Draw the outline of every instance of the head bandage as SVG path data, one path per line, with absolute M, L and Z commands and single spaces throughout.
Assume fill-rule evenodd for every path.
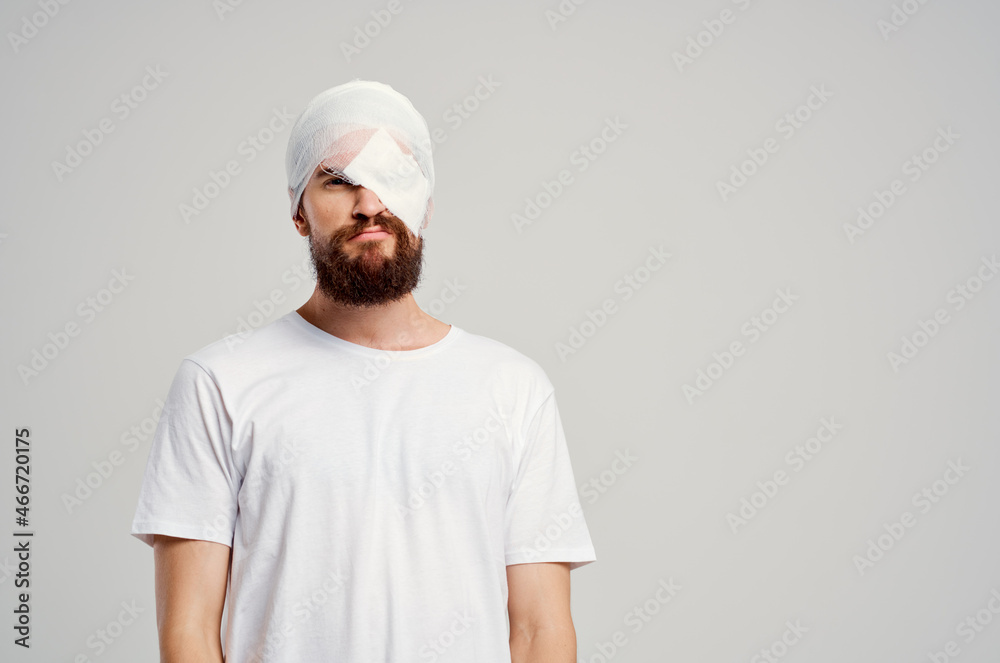
M 320 163 L 328 171 L 338 173 L 353 184 L 362 186 L 375 193 L 391 213 L 397 217 L 418 237 L 423 226 L 430 218 L 433 208 L 432 196 L 434 180 L 431 145 L 427 124 L 408 99 L 388 85 L 376 82 L 355 80 L 324 91 L 309 102 L 292 127 L 286 154 L 286 165 L 292 217 L 296 216 L 305 186 Z

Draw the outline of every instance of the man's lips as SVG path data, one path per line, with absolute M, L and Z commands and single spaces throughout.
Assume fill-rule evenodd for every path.
M 350 241 L 359 240 L 370 240 L 391 237 L 390 233 L 383 230 L 379 227 L 375 227 L 367 229 L 361 233 L 352 237 Z

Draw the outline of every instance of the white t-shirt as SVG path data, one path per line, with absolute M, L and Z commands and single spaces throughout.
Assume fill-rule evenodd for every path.
M 131 534 L 152 546 L 153 533 L 218 542 L 233 547 L 224 644 L 227 663 L 345 663 L 414 662 L 509 663 L 506 565 L 565 560 L 573 569 L 597 560 L 580 504 L 552 385 L 540 365 L 502 343 L 451 326 L 447 336 L 430 346 L 410 351 L 384 351 L 355 344 L 326 333 L 293 311 L 245 338 L 224 338 L 184 358 L 172 383 L 150 451 Z

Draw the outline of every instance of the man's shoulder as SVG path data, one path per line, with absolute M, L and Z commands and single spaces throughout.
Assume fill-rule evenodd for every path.
M 210 343 L 184 357 L 214 376 L 230 374 L 245 375 L 271 371 L 277 363 L 286 363 L 294 357 L 300 362 L 309 362 L 309 351 L 315 341 L 292 312 L 251 331 L 239 331 Z M 545 370 L 540 363 L 523 352 L 495 338 L 475 333 L 463 328 L 458 328 L 456 342 L 451 347 L 465 371 L 479 371 L 518 384 L 531 383 L 542 391 L 551 391 L 552 385 Z
M 464 347 L 467 356 L 463 357 L 463 361 L 481 364 L 485 368 L 502 374 L 506 373 L 511 377 L 536 381 L 547 387 L 552 386 L 545 370 L 538 361 L 517 349 L 505 343 L 494 338 L 474 333 L 463 329 Z
M 212 373 L 225 369 L 230 366 L 247 365 L 274 355 L 275 351 L 284 346 L 294 346 L 294 321 L 290 313 L 255 329 L 240 330 L 210 343 L 189 354 L 184 357 Z

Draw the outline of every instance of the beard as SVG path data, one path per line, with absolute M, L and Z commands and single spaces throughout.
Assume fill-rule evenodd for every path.
M 415 238 L 408 228 L 397 217 L 380 215 L 340 229 L 327 238 L 317 240 L 312 232 L 308 234 L 310 251 L 319 290 L 327 297 L 336 303 L 352 307 L 369 308 L 386 305 L 403 297 L 414 290 L 419 283 L 423 258 L 423 238 Z M 391 257 L 386 257 L 383 245 L 387 239 L 355 241 L 357 255 L 351 256 L 343 248 L 348 241 L 369 226 L 377 224 L 395 237 L 395 247 Z

